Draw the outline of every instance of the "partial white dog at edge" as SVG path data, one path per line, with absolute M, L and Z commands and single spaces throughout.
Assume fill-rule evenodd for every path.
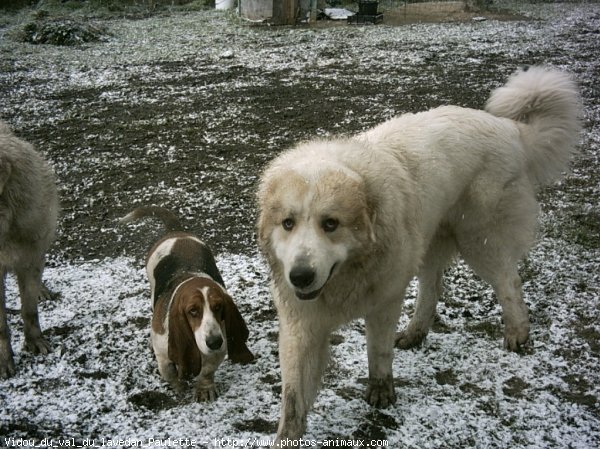
M 277 157 L 265 170 L 257 193 L 260 211 L 257 227 L 259 244 L 271 270 L 271 289 L 280 322 L 279 353 L 282 372 L 282 407 L 276 442 L 302 436 L 328 360 L 329 333 L 352 319 L 365 318 L 369 377 L 365 398 L 370 405 L 387 406 L 395 402 L 392 368 L 394 345 L 407 349 L 423 341 L 431 327 L 442 288 L 442 273 L 458 252 L 482 279 L 491 284 L 502 308 L 505 348 L 515 351 L 529 339 L 529 319 L 516 266 L 535 241 L 538 209 L 536 190 L 560 178 L 575 151 L 580 131 L 580 100 L 577 86 L 567 74 L 541 66 L 515 73 L 504 87 L 494 90 L 484 111 L 450 106 L 399 116 L 355 137 L 305 142 Z M 418 276 L 419 290 L 415 312 L 405 331 L 395 335 L 406 288 L 413 276 Z
M 16 372 L 5 301 L 6 301 L 5 280 L 8 272 L 12 271 L 16 275 L 21 305 L 21 316 L 23 320 L 24 340 L 24 348 L 34 354 L 46 354 L 52 349 L 42 332 L 39 321 L 38 298 L 51 298 L 51 292 L 43 285 L 42 278 L 47 252 L 54 240 L 60 206 L 55 174 L 48 162 L 28 143 L 17 138 L 5 123 L 0 122 L 0 379 L 12 377 Z

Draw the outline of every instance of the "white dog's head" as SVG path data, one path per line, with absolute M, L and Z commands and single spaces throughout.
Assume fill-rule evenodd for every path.
M 317 298 L 331 278 L 347 263 L 374 241 L 373 214 L 368 204 L 363 180 L 356 172 L 332 160 L 315 160 L 308 154 L 299 160 L 285 155 L 273 163 L 263 176 L 258 195 L 260 214 L 258 222 L 258 236 L 260 245 L 273 269 L 280 269 L 286 281 L 299 300 L 308 300 Z

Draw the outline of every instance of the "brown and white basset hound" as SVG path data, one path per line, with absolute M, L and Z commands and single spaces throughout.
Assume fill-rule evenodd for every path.
M 255 358 L 246 345 L 249 334 L 246 324 L 237 307 L 227 292 L 211 251 L 207 245 L 194 235 L 183 231 L 177 217 L 167 209 L 152 206 L 137 208 L 121 219 L 123 224 L 147 217 L 160 218 L 168 232 L 154 244 L 146 257 L 146 269 L 151 288 L 153 311 L 151 330 L 151 340 L 161 376 L 180 392 L 182 388 L 181 380 L 190 376 L 198 376 L 196 387 L 196 397 L 198 401 L 214 401 L 218 395 L 213 375 L 227 354 L 232 362 L 249 363 Z

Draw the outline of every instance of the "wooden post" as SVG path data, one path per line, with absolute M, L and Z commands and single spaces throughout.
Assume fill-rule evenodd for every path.
M 298 7 L 298 0 L 273 0 L 273 20 L 275 24 L 288 25 L 293 25 L 296 23 L 296 19 Z

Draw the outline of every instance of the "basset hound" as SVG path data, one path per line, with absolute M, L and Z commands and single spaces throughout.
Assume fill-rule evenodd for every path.
M 186 377 L 199 375 L 196 384 L 196 400 L 201 401 L 214 401 L 218 395 L 213 375 L 227 354 L 232 362 L 249 363 L 255 358 L 246 345 L 249 333 L 246 323 L 225 287 L 211 251 L 207 245 L 194 235 L 183 231 L 177 217 L 167 209 L 152 206 L 136 208 L 120 220 L 123 224 L 147 217 L 160 218 L 168 232 L 154 244 L 146 257 L 146 270 L 151 289 L 153 316 L 151 326 L 151 340 L 161 376 L 170 383 L 178 392 L 182 390 L 181 381 Z

